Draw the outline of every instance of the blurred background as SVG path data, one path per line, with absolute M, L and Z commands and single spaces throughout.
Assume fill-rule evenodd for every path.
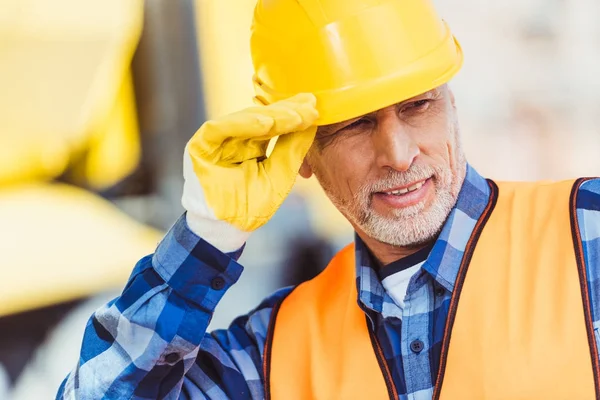
M 0 395 L 0 399 L 53 399 L 60 382 L 76 363 L 85 323 L 95 309 L 118 294 L 137 260 L 152 251 L 166 230 L 181 214 L 181 163 L 184 145 L 204 120 L 251 105 L 252 92 L 249 29 L 254 0 L 0 0 Z M 499 180 L 538 180 L 600 175 L 600 3 L 596 0 L 507 0 L 494 2 L 477 0 L 437 1 L 439 9 L 464 47 L 465 67 L 451 85 L 457 97 L 464 143 L 469 161 L 485 176 Z M 246 312 L 276 288 L 300 282 L 317 274 L 336 250 L 353 239 L 351 229 L 324 196 L 315 181 L 301 181 L 272 221 L 252 236 L 240 261 L 246 268 L 240 282 L 223 298 L 210 327 L 226 327 L 233 317 Z

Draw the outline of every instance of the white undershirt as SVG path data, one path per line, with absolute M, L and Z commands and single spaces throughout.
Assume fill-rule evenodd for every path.
M 413 266 L 397 272 L 389 276 L 382 280 L 382 284 L 388 294 L 394 301 L 399 308 L 403 309 L 405 304 L 404 300 L 406 296 L 408 286 L 411 278 L 420 268 L 424 262 L 424 261 Z

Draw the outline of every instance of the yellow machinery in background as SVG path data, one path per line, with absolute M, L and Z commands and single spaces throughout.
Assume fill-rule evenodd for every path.
M 105 289 L 122 285 L 135 262 L 143 255 L 152 252 L 160 238 L 160 233 L 135 221 L 104 200 L 83 188 L 101 191 L 120 181 L 137 167 L 140 156 L 140 141 L 131 70 L 131 61 L 141 36 L 144 0 L 2 0 L 0 11 L 0 176 L 0 250 L 3 255 L 2 271 L 4 278 L 0 284 L 0 316 L 19 312 L 86 296 Z M 204 102 L 208 118 L 224 114 L 252 104 L 253 93 L 249 41 L 250 24 L 255 0 L 236 0 L 220 1 L 190 0 L 195 4 L 198 50 L 201 63 Z M 296 188 L 308 200 L 316 232 L 334 241 L 351 233 L 347 223 L 325 197 L 316 180 L 300 180 Z M 53 182 L 66 174 L 77 187 Z
M 130 63 L 142 30 L 143 2 L 139 1 L 22 0 L 3 0 L 0 10 L 0 146 L 0 186 L 25 181 L 50 179 L 60 175 L 75 160 L 83 154 L 87 157 L 81 179 L 96 188 L 110 185 L 135 168 L 139 155 L 139 142 L 130 72 Z
M 3 0 L 0 9 L 0 168 L 0 244 L 2 279 L 0 283 L 0 316 L 87 296 L 102 290 L 121 286 L 139 257 L 153 251 L 160 237 L 160 233 L 131 219 L 108 202 L 88 191 L 52 181 L 68 171 L 70 180 L 82 187 L 101 190 L 115 184 L 134 170 L 140 158 L 140 144 L 130 66 L 141 33 L 144 5 L 142 0 Z

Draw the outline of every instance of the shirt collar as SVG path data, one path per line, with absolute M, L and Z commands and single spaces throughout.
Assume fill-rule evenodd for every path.
M 426 272 L 436 281 L 450 292 L 454 290 L 457 275 L 468 241 L 477 222 L 484 211 L 490 196 L 490 189 L 487 181 L 476 172 L 471 166 L 467 164 L 467 172 L 456 203 L 449 215 L 436 242 L 422 268 Z M 355 234 L 355 251 L 357 286 L 360 301 L 369 308 L 381 313 L 386 303 L 387 294 L 380 281 L 376 272 L 376 267 L 366 246 L 359 237 Z

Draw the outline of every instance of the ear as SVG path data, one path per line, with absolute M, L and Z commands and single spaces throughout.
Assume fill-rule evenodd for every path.
M 310 178 L 313 174 L 312 168 L 310 166 L 307 160 L 307 157 L 305 157 L 300 167 L 299 171 L 299 175 L 306 179 Z
M 455 108 L 456 108 L 456 103 L 454 94 L 451 88 L 450 89 L 450 85 L 447 84 L 446 88 L 447 88 L 448 93 L 452 107 Z

